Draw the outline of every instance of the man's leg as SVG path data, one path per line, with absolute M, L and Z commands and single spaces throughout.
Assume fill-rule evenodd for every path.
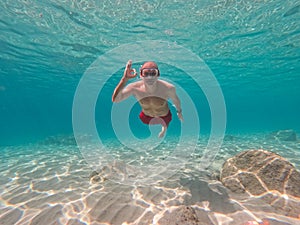
M 162 124 L 162 129 L 158 136 L 160 138 L 162 138 L 165 134 L 167 130 L 167 126 Z
M 162 117 L 159 118 L 163 120 L 161 121 L 162 129 L 158 136 L 160 138 L 162 138 L 165 134 L 167 130 L 169 124 L 172 119 L 172 115 L 170 111 L 169 112 L 166 116 Z

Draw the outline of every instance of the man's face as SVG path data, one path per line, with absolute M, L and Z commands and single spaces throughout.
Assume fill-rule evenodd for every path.
M 143 80 L 146 85 L 154 85 L 158 79 L 159 73 L 158 67 L 156 63 L 151 61 L 147 61 L 149 62 L 144 63 L 140 70 L 140 76 Z
M 150 68 L 147 67 L 143 68 L 142 67 L 140 75 L 143 80 L 147 85 L 151 85 L 155 84 L 158 78 L 159 74 L 159 72 L 157 68 Z

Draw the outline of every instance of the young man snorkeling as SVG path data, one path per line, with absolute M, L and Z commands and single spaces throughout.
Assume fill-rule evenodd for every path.
M 129 60 L 126 65 L 123 76 L 119 83 L 115 89 L 112 98 L 112 102 L 118 102 L 122 101 L 126 99 L 132 95 L 137 99 L 142 109 L 142 110 L 139 116 L 142 122 L 146 124 L 161 124 L 162 126 L 161 132 L 158 135 L 160 138 L 164 136 L 167 130 L 169 124 L 172 119 L 172 115 L 168 105 L 168 99 L 171 99 L 177 110 L 177 115 L 180 120 L 183 121 L 183 117 L 182 112 L 180 101 L 176 93 L 175 86 L 163 80 L 159 80 L 160 72 L 156 63 L 151 61 L 145 62 L 142 66 L 140 70 L 140 76 L 141 80 L 131 83 L 126 86 L 127 81 L 137 76 L 136 70 L 132 68 L 132 62 L 133 61 Z

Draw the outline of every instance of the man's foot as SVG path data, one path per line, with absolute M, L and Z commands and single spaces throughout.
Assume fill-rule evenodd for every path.
M 158 136 L 160 138 L 161 138 L 165 135 L 167 128 L 168 127 L 162 126 L 162 129 Z

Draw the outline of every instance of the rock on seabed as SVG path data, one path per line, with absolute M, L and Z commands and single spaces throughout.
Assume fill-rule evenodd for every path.
M 273 132 L 268 135 L 268 139 L 274 140 L 285 141 L 290 141 L 294 142 L 297 141 L 297 135 L 295 131 L 293 130 L 278 130 Z
M 275 153 L 263 150 L 249 150 L 240 153 L 226 161 L 223 166 L 221 172 L 221 182 L 232 191 L 236 193 L 248 193 L 249 195 L 262 196 L 262 199 L 270 204 L 274 207 L 282 210 L 286 214 L 293 217 L 298 217 L 300 209 L 299 201 L 300 195 L 300 173 L 289 161 Z M 281 199 L 286 203 L 283 208 L 279 203 Z

